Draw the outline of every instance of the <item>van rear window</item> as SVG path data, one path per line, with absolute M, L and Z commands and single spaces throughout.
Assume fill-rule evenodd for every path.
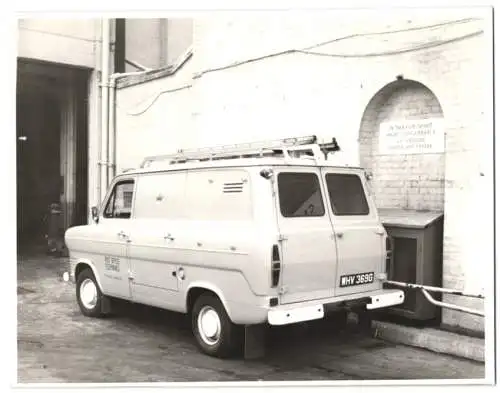
M 351 174 L 326 174 L 326 180 L 331 206 L 334 214 L 338 216 L 357 215 L 369 215 L 369 208 L 363 187 L 359 176 Z
M 296 217 L 323 216 L 325 212 L 319 180 L 317 175 L 313 173 L 291 173 L 287 172 L 278 174 L 278 188 L 281 214 L 285 217 Z

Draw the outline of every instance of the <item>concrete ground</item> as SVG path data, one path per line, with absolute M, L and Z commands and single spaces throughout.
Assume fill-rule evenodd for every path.
M 393 343 L 350 331 L 333 332 L 321 321 L 308 324 L 306 328 L 286 327 L 275 329 L 271 332 L 265 358 L 251 361 L 240 359 L 222 360 L 209 357 L 199 352 L 195 345 L 186 316 L 144 306 L 132 305 L 121 307 L 117 315 L 104 319 L 90 319 L 81 315 L 75 300 L 73 285 L 62 282 L 60 276 L 66 268 L 66 259 L 33 255 L 19 257 L 18 266 L 18 383 L 66 382 L 184 382 L 207 381 L 258 381 L 378 380 L 439 379 L 484 379 L 484 364 L 469 360 Z

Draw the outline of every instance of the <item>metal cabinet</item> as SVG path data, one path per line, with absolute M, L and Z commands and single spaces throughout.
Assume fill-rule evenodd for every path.
M 398 209 L 380 209 L 379 214 L 382 222 L 392 241 L 393 252 L 388 271 L 388 280 L 442 287 L 443 225 L 443 212 L 428 212 Z M 420 291 L 412 290 L 406 290 L 404 304 L 389 309 L 390 313 L 397 314 L 410 319 L 423 321 L 438 319 L 440 315 L 440 309 L 428 302 Z

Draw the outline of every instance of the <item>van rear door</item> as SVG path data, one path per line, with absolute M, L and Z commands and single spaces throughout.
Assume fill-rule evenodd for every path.
M 322 175 L 327 193 L 328 207 L 336 240 L 338 261 L 336 267 L 335 295 L 339 296 L 369 291 L 381 288 L 381 282 L 376 279 L 377 273 L 384 272 L 385 262 L 385 231 L 378 218 L 378 214 L 373 199 L 369 197 L 368 189 L 363 172 L 345 168 L 321 168 Z
M 321 174 L 319 168 L 295 168 L 276 168 L 277 192 L 276 204 L 278 225 L 282 240 L 280 249 L 282 265 L 282 273 L 280 286 L 281 292 L 280 300 L 281 304 L 292 303 L 334 296 L 336 261 L 336 251 L 331 222 L 326 207 L 325 193 L 321 180 Z

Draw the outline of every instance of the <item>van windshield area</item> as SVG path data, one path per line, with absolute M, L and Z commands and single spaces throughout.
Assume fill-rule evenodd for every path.
M 285 217 L 314 217 L 323 216 L 325 212 L 319 179 L 317 175 L 313 173 L 290 173 L 286 172 L 278 174 L 278 188 L 281 214 Z
M 360 177 L 355 174 L 330 174 L 332 173 L 326 175 L 326 182 L 330 201 L 333 213 L 337 216 L 347 216 L 352 215 L 356 216 L 369 214 L 369 208 L 363 186 Z
M 104 212 L 104 217 L 109 218 L 130 218 L 131 216 L 132 201 L 133 197 L 134 183 L 133 181 L 124 181 L 116 184 L 113 190 L 113 192 L 107 203 L 106 208 Z

